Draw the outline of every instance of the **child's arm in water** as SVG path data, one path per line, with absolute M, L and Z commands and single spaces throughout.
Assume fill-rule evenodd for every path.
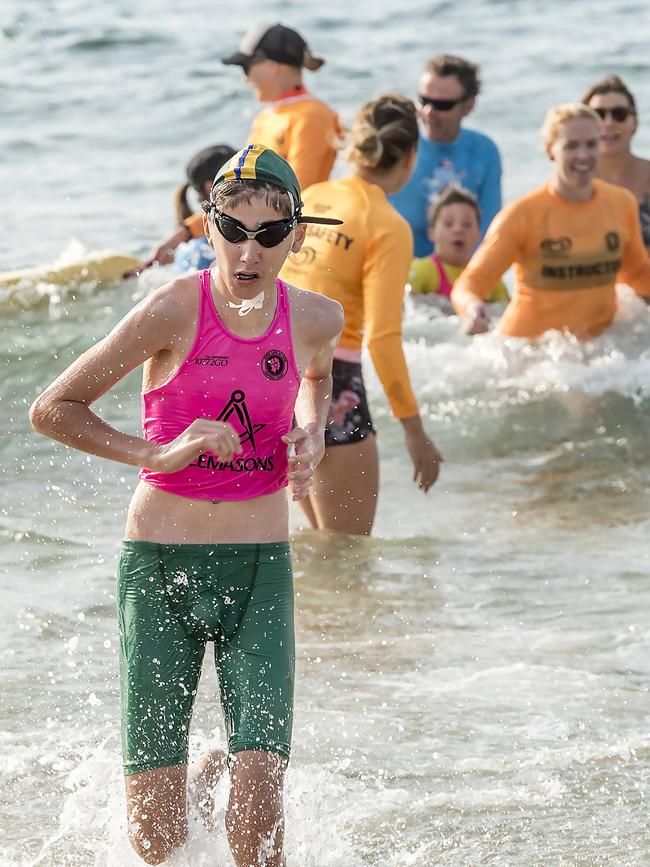
M 148 259 L 121 275 L 123 279 L 128 279 L 139 276 L 141 272 L 155 265 L 165 265 L 174 262 L 174 252 L 180 244 L 189 240 L 193 236 L 188 227 L 183 223 L 178 226 L 173 232 L 156 246 L 151 253 Z

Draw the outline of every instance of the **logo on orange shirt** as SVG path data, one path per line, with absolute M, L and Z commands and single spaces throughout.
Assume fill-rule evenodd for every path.
M 572 240 L 567 236 L 561 236 L 556 238 L 547 238 L 541 241 L 540 245 L 540 249 L 552 256 L 560 256 L 568 252 L 572 246 Z

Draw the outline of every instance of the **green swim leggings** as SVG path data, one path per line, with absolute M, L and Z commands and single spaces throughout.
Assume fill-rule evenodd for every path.
M 124 774 L 187 763 L 189 727 L 207 640 L 214 641 L 215 658 L 230 753 L 251 749 L 268 750 L 289 758 L 292 722 L 295 655 L 293 616 L 293 582 L 288 542 L 252 544 L 160 544 L 143 541 L 124 541 L 120 559 L 117 596 L 120 639 L 120 661 Z

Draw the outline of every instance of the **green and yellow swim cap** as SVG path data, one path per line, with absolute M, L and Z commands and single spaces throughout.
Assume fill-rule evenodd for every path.
M 211 190 L 212 196 L 217 187 L 225 181 L 239 181 L 256 180 L 271 184 L 289 193 L 294 203 L 294 215 L 300 223 L 318 223 L 334 225 L 340 225 L 343 221 L 337 219 L 302 216 L 301 211 L 302 206 L 300 186 L 296 175 L 290 164 L 272 149 L 259 144 L 249 144 L 237 153 L 222 166 L 215 177 Z

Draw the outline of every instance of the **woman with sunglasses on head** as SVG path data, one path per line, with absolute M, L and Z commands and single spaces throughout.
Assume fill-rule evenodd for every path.
M 645 245 L 650 251 L 650 160 L 643 159 L 631 153 L 631 140 L 638 127 L 638 115 L 634 96 L 618 76 L 610 74 L 592 86 L 582 98 L 582 102 L 592 108 L 601 118 L 601 133 L 597 172 L 597 177 L 630 190 L 636 198 L 639 206 L 639 216 Z
M 610 325 L 616 313 L 616 281 L 626 282 L 640 295 L 650 295 L 650 260 L 641 236 L 635 199 L 629 191 L 595 178 L 602 122 L 594 110 L 578 102 L 550 109 L 541 132 L 553 169 L 549 183 L 509 204 L 496 216 L 484 240 L 451 290 L 452 303 L 463 319 L 466 332 L 473 335 L 488 330 L 489 314 L 485 299 L 497 279 L 514 263 L 515 269 L 515 292 L 498 325 L 505 336 L 534 338 L 549 330 L 568 330 L 582 340 L 598 335 Z
M 359 535 L 371 533 L 377 503 L 379 468 L 375 431 L 368 407 L 361 369 L 361 352 L 364 339 L 393 413 L 403 427 L 406 447 L 413 465 L 413 478 L 425 494 L 437 479 L 441 456 L 423 428 L 417 402 L 411 386 L 402 343 L 402 303 L 412 257 L 412 237 L 407 223 L 390 204 L 386 196 L 398 190 L 409 177 L 414 164 L 418 130 L 415 108 L 410 100 L 395 94 L 385 94 L 361 107 L 353 123 L 347 156 L 355 171 L 347 177 L 314 185 L 305 192 L 305 205 L 318 214 L 335 213 L 344 220 L 340 230 L 315 226 L 308 230 L 303 248 L 289 257 L 282 273 L 288 280 L 341 302 L 346 315 L 342 338 L 334 353 L 332 405 L 325 436 L 326 452 L 324 461 L 316 471 L 313 491 L 303 505 L 313 527 Z
M 303 217 L 300 188 L 291 166 L 271 150 L 251 144 L 220 169 L 214 182 L 202 225 L 215 251 L 215 269 L 176 279 L 144 299 L 100 342 L 69 367 L 36 401 L 29 415 L 36 430 L 83 451 L 140 468 L 140 482 L 130 503 L 118 577 L 123 750 L 130 838 L 135 851 L 149 864 L 161 864 L 187 837 L 188 730 L 206 642 L 213 641 L 227 734 L 231 785 L 226 830 L 236 867 L 283 867 L 282 787 L 291 741 L 294 660 L 293 597 L 288 531 L 287 483 L 296 501 L 306 496 L 323 451 L 323 434 L 331 391 L 331 357 L 343 323 L 341 306 L 325 298 L 287 285 L 276 277 L 288 252 L 300 250 L 306 221 L 339 224 L 337 219 Z M 144 362 L 143 438 L 115 430 L 91 410 L 91 403 Z M 195 800 L 204 802 L 224 763 L 217 751 L 200 762 L 192 779 Z

